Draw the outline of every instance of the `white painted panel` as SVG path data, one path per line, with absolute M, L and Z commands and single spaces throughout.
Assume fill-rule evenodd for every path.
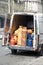
M 41 3 L 41 0 L 28 0 L 31 1 L 36 1 Z
M 36 12 L 38 11 L 38 4 L 34 2 L 33 4 L 32 2 L 32 10 Z
M 42 4 L 39 4 L 38 2 L 38 12 L 42 12 L 43 11 L 42 8 Z
M 39 44 L 43 44 L 43 14 L 38 14 L 38 19 L 37 19 L 39 23 Z
M 27 11 L 36 12 L 40 13 L 38 12 L 42 13 L 42 4 L 38 2 L 34 2 L 32 1 L 30 2 L 24 2 L 26 3 L 25 6 L 25 10 Z
M 21 2 L 26 1 L 36 1 L 41 3 L 41 0 L 20 0 Z

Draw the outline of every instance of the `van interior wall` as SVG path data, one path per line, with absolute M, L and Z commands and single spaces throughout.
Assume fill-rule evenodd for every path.
M 15 15 L 14 18 L 12 28 L 12 32 L 14 32 L 17 28 L 18 30 L 19 26 L 22 26 L 20 25 L 25 26 L 29 29 L 33 29 L 34 28 L 33 15 Z
M 10 23 L 10 19 L 7 19 L 5 31 L 7 33 L 9 31 Z

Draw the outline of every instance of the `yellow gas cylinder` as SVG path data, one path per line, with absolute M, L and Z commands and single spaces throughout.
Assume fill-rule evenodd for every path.
M 19 26 L 18 33 L 18 43 L 17 43 L 20 47 L 22 43 L 22 31 L 23 27 L 21 26 Z
M 18 28 L 14 33 L 14 35 L 18 36 Z
M 23 27 L 22 34 L 22 46 L 26 46 L 27 38 L 27 27 Z

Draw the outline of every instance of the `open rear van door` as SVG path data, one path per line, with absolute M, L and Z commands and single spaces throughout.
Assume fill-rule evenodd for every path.
M 37 14 L 37 20 L 38 24 L 37 27 L 38 25 L 38 29 L 39 39 L 39 44 L 43 44 L 43 14 Z

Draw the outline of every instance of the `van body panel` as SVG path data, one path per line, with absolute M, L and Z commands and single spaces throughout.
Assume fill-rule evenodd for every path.
M 43 14 L 38 14 L 37 16 L 38 20 L 37 18 L 38 24 L 39 28 L 38 26 L 39 34 L 39 44 L 43 44 Z

